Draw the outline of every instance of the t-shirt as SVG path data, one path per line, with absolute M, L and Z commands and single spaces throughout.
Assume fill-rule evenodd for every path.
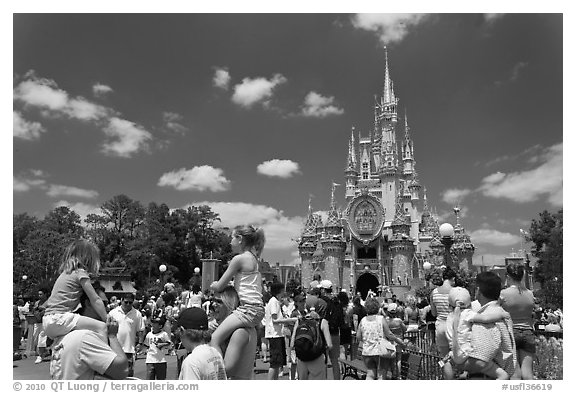
M 53 353 L 50 367 L 50 371 L 52 379 L 61 380 L 87 380 L 94 379 L 95 373 L 103 374 L 110 366 L 117 355 L 110 347 L 99 338 L 95 332 L 87 330 L 74 330 L 63 336 L 57 338 L 53 345 Z
M 524 289 L 520 292 L 517 286 L 511 286 L 501 291 L 500 299 L 502 307 L 508 312 L 510 313 L 514 328 L 525 329 L 532 329 L 532 325 L 533 321 L 532 316 L 533 309 L 535 302 L 532 290 Z
M 118 307 L 110 311 L 109 316 L 113 318 L 118 322 L 119 326 L 117 337 L 125 353 L 135 353 L 135 345 L 137 334 L 137 332 L 146 330 L 145 329 L 144 321 L 140 312 L 133 307 L 128 313 L 124 312 L 122 307 Z
M 207 344 L 203 344 L 194 348 L 192 352 L 184 359 L 179 376 L 179 380 L 225 380 L 227 379 L 225 367 L 223 358 L 216 349 Z
M 89 280 L 90 278 L 87 272 L 83 269 L 77 269 L 69 274 L 63 273 L 57 278 L 50 296 L 46 303 L 45 315 L 60 313 L 71 312 L 75 311 L 79 306 L 83 290 L 81 282 L 84 280 Z
M 282 312 L 281 305 L 279 301 L 276 297 L 272 297 L 265 307 L 265 338 L 276 338 L 283 337 L 282 330 L 282 324 L 277 323 L 273 323 L 272 315 L 276 314 L 276 318 L 282 318 Z
M 165 356 L 167 346 L 160 348 L 155 344 L 162 343 L 171 342 L 170 337 L 165 331 L 161 331 L 157 333 L 150 332 L 146 335 L 144 343 L 148 348 L 146 359 L 146 363 L 167 363 Z
M 432 292 L 431 296 L 431 300 L 435 307 L 437 315 L 436 316 L 437 320 L 441 321 L 445 321 L 450 311 L 448 299 L 449 292 L 444 293 L 439 291 L 439 288 L 435 288 Z

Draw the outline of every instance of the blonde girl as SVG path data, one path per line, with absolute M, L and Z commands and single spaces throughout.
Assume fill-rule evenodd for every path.
M 84 329 L 93 331 L 100 335 L 102 339 L 106 341 L 106 323 L 107 313 L 103 302 L 94 289 L 90 281 L 89 273 L 94 274 L 98 273 L 100 266 L 99 250 L 94 244 L 86 240 L 75 240 L 65 250 L 59 272 L 60 274 L 54 285 L 52 292 L 47 302 L 46 310 L 43 319 L 43 327 L 48 337 L 53 338 L 66 335 L 69 331 Z M 100 320 L 82 316 L 73 312 L 78 308 L 82 293 L 86 293 Z
M 232 233 L 231 245 L 234 252 L 239 253 L 230 262 L 227 269 L 219 280 L 211 284 L 210 289 L 216 292 L 221 292 L 233 278 L 235 287 L 241 304 L 217 327 L 212 336 L 211 345 L 221 352 L 221 347 L 236 329 L 243 327 L 255 327 L 264 318 L 264 306 L 262 298 L 262 282 L 261 275 L 258 269 L 258 261 L 264 246 L 265 238 L 263 229 L 254 227 L 250 225 L 236 226 Z

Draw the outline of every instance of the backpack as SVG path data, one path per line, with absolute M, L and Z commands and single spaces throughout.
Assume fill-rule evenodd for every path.
M 310 361 L 316 359 L 325 352 L 325 347 L 324 338 L 320 328 L 320 321 L 309 317 L 305 317 L 299 321 L 298 326 L 296 330 L 294 342 L 294 347 L 297 358 L 303 361 Z
M 342 307 L 339 302 L 335 299 L 324 299 L 327 303 L 325 318 L 328 321 L 330 333 L 335 335 L 339 333 L 340 328 L 345 327 L 344 312 Z

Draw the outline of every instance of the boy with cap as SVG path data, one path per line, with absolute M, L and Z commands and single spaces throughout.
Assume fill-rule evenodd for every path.
M 148 348 L 146 356 L 146 360 L 147 380 L 165 380 L 167 373 L 167 362 L 164 349 L 172 344 L 168 333 L 162 330 L 166 321 L 164 317 L 159 318 L 152 318 L 151 323 L 151 331 L 146 334 L 143 345 Z
M 204 310 L 201 308 L 194 307 L 183 310 L 180 314 L 178 321 L 179 326 L 178 331 L 183 345 L 190 354 L 183 361 L 179 377 L 180 380 L 227 380 L 224 361 L 219 352 L 209 344 L 211 340 L 211 334 L 208 330 L 208 318 Z
M 509 314 L 501 308 L 482 314 L 472 311 L 471 306 L 471 296 L 467 289 L 460 287 L 455 287 L 450 290 L 448 298 L 449 306 L 454 310 L 447 316 L 447 330 L 446 334 L 452 350 L 448 355 L 452 361 L 445 364 L 444 370 L 446 379 L 454 379 L 454 374 L 451 363 L 453 363 L 457 371 L 464 371 L 464 376 L 466 376 L 469 367 L 467 361 L 472 349 L 472 324 L 477 323 L 490 324 L 506 318 L 510 318 Z M 497 379 L 509 379 L 509 375 L 500 367 L 496 363 L 492 361 L 482 372 L 488 376 Z

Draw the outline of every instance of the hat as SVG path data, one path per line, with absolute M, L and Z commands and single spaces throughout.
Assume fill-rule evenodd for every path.
M 313 280 L 310 284 L 310 288 L 317 288 L 319 286 L 319 282 L 317 280 Z
M 316 287 L 321 288 L 327 289 L 332 288 L 333 283 L 329 280 L 322 280 L 318 286 Z
M 202 308 L 195 307 L 191 307 L 186 309 L 182 311 L 178 319 L 178 324 L 185 329 L 206 330 L 208 329 L 208 320 L 207 316 L 205 312 Z
M 469 308 L 471 304 L 471 298 L 470 294 L 468 290 L 462 287 L 455 287 L 450 290 L 448 298 L 449 303 L 452 307 L 456 307 L 457 302 L 462 303 L 464 308 Z
M 151 296 L 150 299 L 154 300 L 157 298 L 155 296 Z
M 396 312 L 398 308 L 398 304 L 396 303 L 389 303 L 387 307 L 387 311 L 391 313 L 395 313 Z

